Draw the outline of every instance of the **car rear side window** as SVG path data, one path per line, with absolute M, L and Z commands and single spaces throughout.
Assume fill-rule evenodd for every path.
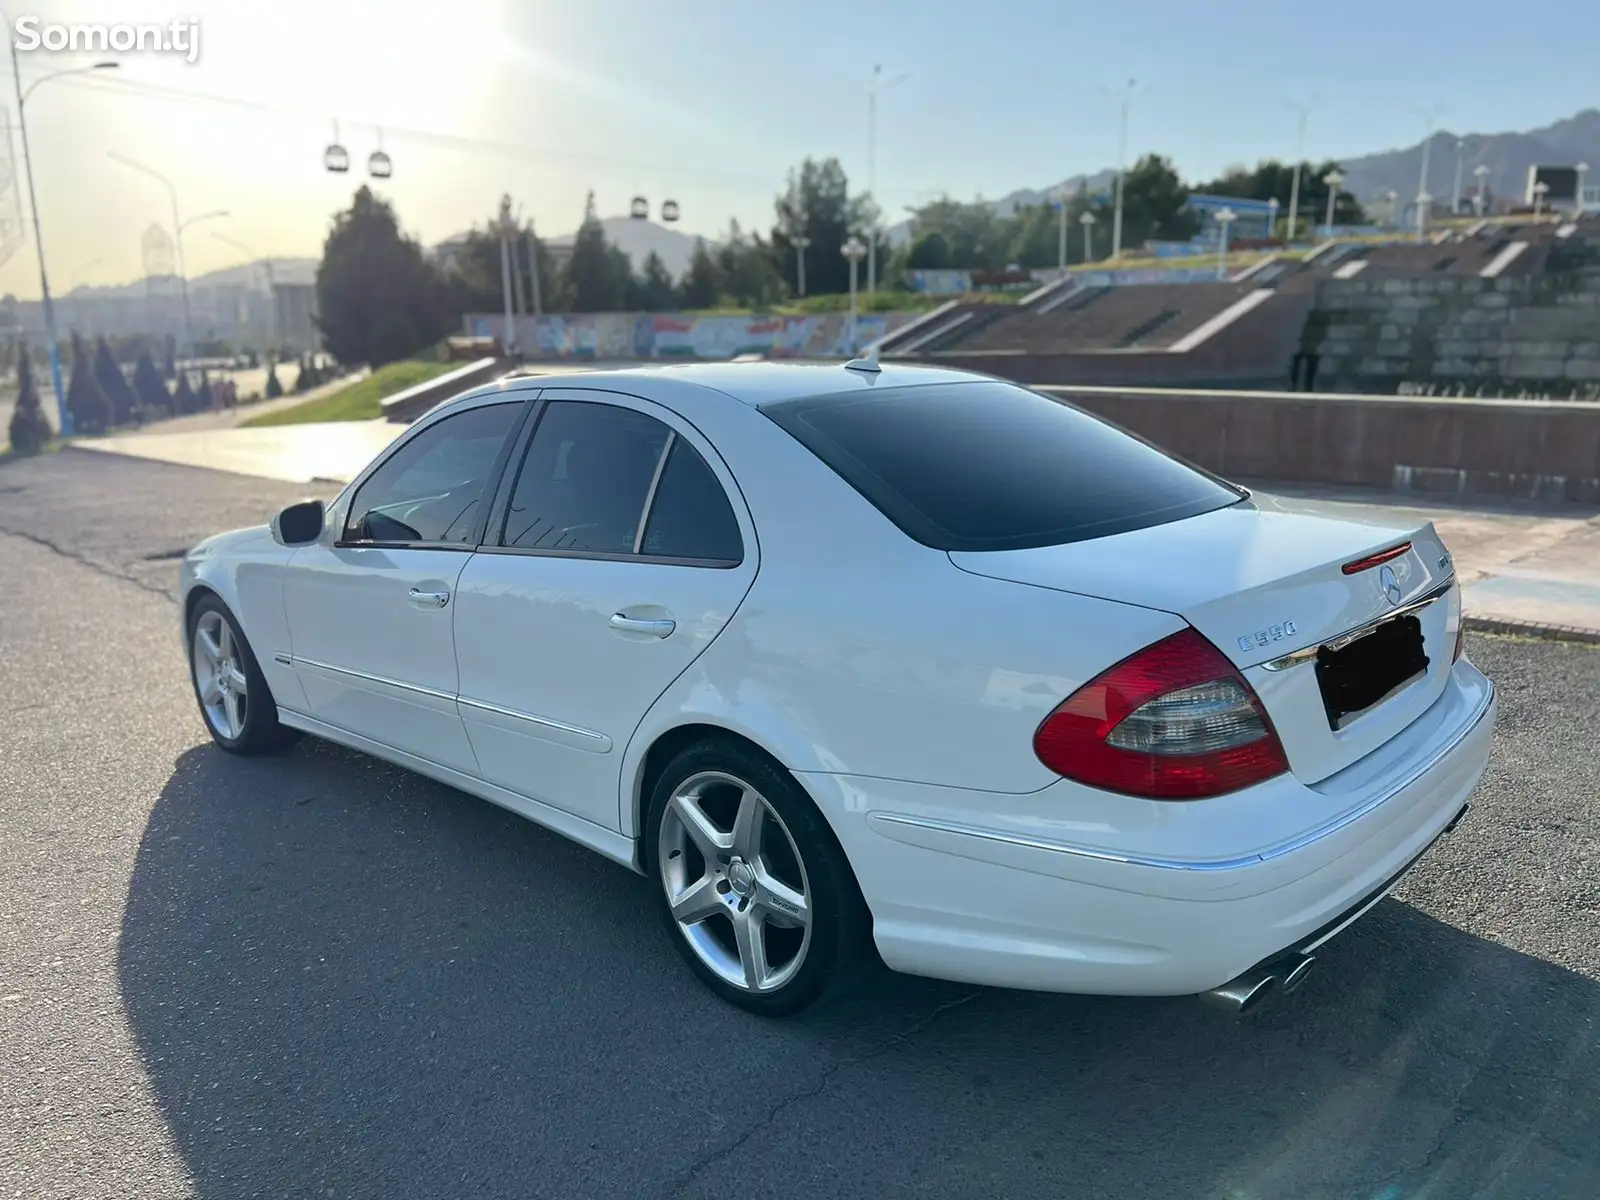
M 1065 544 L 1183 519 L 1237 503 L 1243 494 L 1086 413 L 1015 385 L 982 381 L 868 390 L 779 402 L 761 410 L 815 454 L 912 538 L 930 547 L 950 551 L 993 551 Z
M 645 555 L 737 565 L 743 559 L 742 540 L 738 523 L 722 485 L 696 449 L 681 438 L 675 439 L 658 483 L 641 547 Z

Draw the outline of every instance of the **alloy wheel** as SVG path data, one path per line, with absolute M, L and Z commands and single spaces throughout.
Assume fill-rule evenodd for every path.
M 658 870 L 678 932 L 701 962 L 727 983 L 749 993 L 768 993 L 783 987 L 800 970 L 810 946 L 813 908 L 809 880 L 795 840 L 774 807 L 752 786 L 728 773 L 709 771 L 692 775 L 675 788 L 665 807 L 658 838 Z
M 208 722 L 216 733 L 231 742 L 242 737 L 248 715 L 248 683 L 239 646 L 226 619 L 217 611 L 209 610 L 202 613 L 195 626 L 193 637 L 192 664 L 201 706 Z

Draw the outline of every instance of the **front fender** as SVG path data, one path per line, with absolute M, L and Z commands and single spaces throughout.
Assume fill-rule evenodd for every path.
M 276 654 L 288 655 L 292 648 L 283 599 L 283 576 L 297 550 L 279 545 L 265 526 L 221 533 L 198 544 L 185 555 L 180 566 L 180 611 L 187 654 L 188 618 L 196 591 L 202 589 L 215 593 L 233 614 L 279 707 L 305 712 L 307 708 L 304 692 L 293 668 L 277 660 Z

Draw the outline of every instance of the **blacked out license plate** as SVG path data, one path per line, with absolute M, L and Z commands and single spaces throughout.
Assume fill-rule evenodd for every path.
M 1419 617 L 1407 614 L 1382 622 L 1371 631 L 1335 651 L 1325 646 L 1318 650 L 1316 668 L 1320 689 L 1331 727 L 1337 731 L 1346 719 L 1373 707 L 1426 671 L 1429 664 Z

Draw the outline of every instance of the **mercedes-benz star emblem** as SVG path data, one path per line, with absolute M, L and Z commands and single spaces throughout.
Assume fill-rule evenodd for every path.
M 1399 604 L 1402 598 L 1403 592 L 1394 572 L 1389 566 L 1385 565 L 1380 569 L 1379 582 L 1391 607 Z

